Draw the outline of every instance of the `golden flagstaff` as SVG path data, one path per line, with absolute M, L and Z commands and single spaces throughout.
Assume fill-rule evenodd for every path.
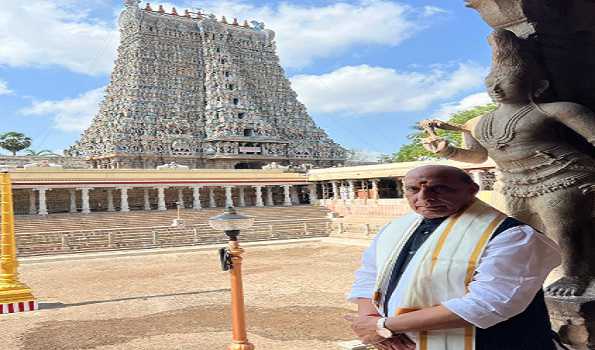
M 16 241 L 14 229 L 14 216 L 12 192 L 11 178 L 7 171 L 0 172 L 1 204 L 0 208 L 1 216 L 0 262 L 0 314 L 37 310 L 37 304 L 30 288 L 18 280 L 18 263 L 16 255 Z

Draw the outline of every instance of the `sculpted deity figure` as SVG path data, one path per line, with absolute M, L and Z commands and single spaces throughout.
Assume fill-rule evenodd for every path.
M 593 219 L 595 194 L 595 114 L 585 106 L 569 102 L 557 102 L 543 103 L 538 102 L 549 87 L 544 70 L 528 49 L 525 42 L 508 30 L 497 30 L 488 38 L 493 50 L 493 59 L 491 71 L 486 79 L 486 85 L 491 98 L 499 105 L 495 111 L 471 120 L 464 125 L 458 125 L 436 120 L 424 120 L 419 124 L 431 134 L 423 143 L 426 148 L 447 158 L 464 162 L 481 163 L 489 157 L 495 161 L 501 174 L 502 192 L 505 197 L 509 214 L 543 231 L 558 241 L 563 251 L 563 277 L 546 288 L 546 293 L 552 296 L 581 296 L 595 276 L 595 236 Z M 434 128 L 462 132 L 465 145 L 462 149 L 455 147 L 433 133 Z

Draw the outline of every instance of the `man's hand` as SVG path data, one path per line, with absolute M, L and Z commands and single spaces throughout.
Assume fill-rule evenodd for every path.
M 379 316 L 360 315 L 360 316 L 348 314 L 344 316 L 344 319 L 351 322 L 351 328 L 361 341 L 367 344 L 373 343 L 373 339 L 384 338 L 379 337 L 376 331 L 377 323 L 380 318 Z M 372 341 L 368 341 L 369 338 Z
M 398 334 L 391 338 L 384 338 L 378 335 L 376 331 L 377 329 L 377 322 L 380 317 L 376 315 L 346 315 L 344 318 L 351 323 L 351 327 L 362 343 L 372 345 L 380 350 L 411 350 L 415 349 L 415 344 L 406 336 L 402 334 Z

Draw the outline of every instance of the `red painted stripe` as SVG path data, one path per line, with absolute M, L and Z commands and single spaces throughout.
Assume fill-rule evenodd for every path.
M 0 304 L 0 314 L 3 314 L 4 312 L 4 304 Z
M 19 312 L 24 312 L 25 310 L 25 303 L 23 302 L 19 302 L 18 304 L 18 308 Z
M 14 304 L 8 304 L 8 313 L 12 313 L 16 312 L 14 310 Z
M 36 302 L 34 301 L 29 301 L 29 310 L 31 311 L 36 310 Z

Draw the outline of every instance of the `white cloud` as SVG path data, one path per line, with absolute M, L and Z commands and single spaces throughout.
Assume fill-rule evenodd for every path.
M 292 85 L 301 100 L 311 112 L 326 113 L 340 113 L 358 115 L 373 113 L 378 113 L 412 111 L 421 111 L 427 108 L 433 103 L 445 100 L 470 89 L 475 88 L 482 84 L 486 69 L 473 63 L 465 63 L 449 70 L 437 66 L 428 72 L 403 72 L 391 68 L 375 67 L 364 65 L 343 67 L 327 74 L 319 75 L 301 75 L 295 76 L 291 79 Z
M 27 67 L 60 66 L 74 72 L 93 75 L 109 73 L 113 64 L 118 42 L 118 32 L 114 23 L 105 23 L 90 18 L 87 11 L 79 7 L 76 1 L 67 0 L 63 1 L 36 0 L 18 1 L 4 1 L 0 13 L 0 65 L 7 65 L 13 67 Z
M 364 149 L 352 149 L 353 154 L 349 157 L 350 162 L 351 161 L 360 162 L 377 162 L 383 154 L 382 152 Z
M 229 20 L 233 18 L 264 21 L 267 27 L 275 30 L 278 51 L 282 64 L 286 67 L 300 68 L 308 65 L 318 59 L 338 56 L 355 47 L 363 45 L 379 45 L 396 46 L 430 24 L 430 17 L 442 14 L 444 10 L 434 6 L 416 7 L 393 1 L 379 0 L 361 0 L 354 2 L 342 2 L 321 6 L 310 6 L 287 2 L 272 6 L 259 6 L 243 0 L 199 1 L 182 0 L 163 3 L 168 12 L 174 5 L 181 14 L 184 9 L 201 7 L 203 12 L 214 13 L 218 16 L 225 15 Z M 92 6 L 95 2 L 36 0 L 20 1 L 12 0 L 3 5 L 0 14 L 0 64 L 15 67 L 36 67 L 57 65 L 78 73 L 94 75 L 110 73 L 118 44 L 118 31 L 115 21 L 103 22 L 91 17 L 89 9 L 81 6 Z
M 449 116 L 458 112 L 467 110 L 471 109 L 475 107 L 486 105 L 492 103 L 492 100 L 486 92 L 479 93 L 475 93 L 465 97 L 459 101 L 454 102 L 450 102 L 441 104 L 440 108 L 432 114 L 432 117 L 441 119 L 445 120 L 449 118 Z
M 101 87 L 84 93 L 75 98 L 69 99 L 57 100 L 39 101 L 33 102 L 32 106 L 20 111 L 21 114 L 31 116 L 51 116 L 54 120 L 55 127 L 64 131 L 81 131 L 88 127 L 92 119 L 97 112 L 100 104 L 103 99 L 105 87 Z
M 11 94 L 12 92 L 8 87 L 8 85 L 6 81 L 0 80 L 0 95 L 2 95 Z
M 423 15 L 426 16 L 433 16 L 439 14 L 443 14 L 448 13 L 448 11 L 438 7 L 434 6 L 424 6 L 423 11 Z
M 416 8 L 399 2 L 378 0 L 361 0 L 354 3 L 341 2 L 325 6 L 309 6 L 286 2 L 274 7 L 265 6 L 257 7 L 241 0 L 211 1 L 196 2 L 205 12 L 213 12 L 219 16 L 224 15 L 229 19 L 236 17 L 241 21 L 245 19 L 265 22 L 266 27 L 275 31 L 279 56 L 283 66 L 297 68 L 307 66 L 317 59 L 338 56 L 359 45 L 381 45 L 396 46 L 429 24 L 428 17 L 440 13 L 436 7 L 433 13 L 424 8 Z

